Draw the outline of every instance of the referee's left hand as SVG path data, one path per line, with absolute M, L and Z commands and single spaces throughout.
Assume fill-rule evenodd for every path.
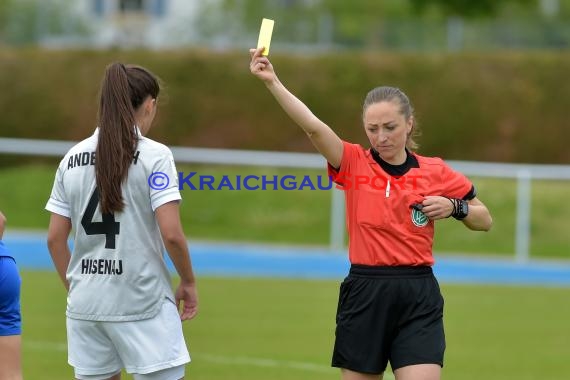
M 453 204 L 448 198 L 440 196 L 426 196 L 422 202 L 423 207 L 421 211 L 431 220 L 435 220 L 447 218 L 452 214 L 453 210 Z

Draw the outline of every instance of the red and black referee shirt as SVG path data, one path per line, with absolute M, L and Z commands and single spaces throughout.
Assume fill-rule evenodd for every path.
M 434 223 L 419 211 L 413 209 L 410 205 L 422 202 L 425 196 L 434 195 L 469 200 L 475 198 L 475 190 L 471 182 L 462 174 L 453 170 L 440 158 L 424 157 L 408 151 L 406 162 L 401 165 L 391 165 L 381 159 L 376 151 L 343 141 L 344 148 L 340 168 L 336 169 L 328 164 L 328 172 L 338 187 L 344 189 L 346 201 L 347 226 L 349 235 L 349 259 L 351 263 L 376 266 L 433 265 L 434 261 L 432 250 L 434 231 Z

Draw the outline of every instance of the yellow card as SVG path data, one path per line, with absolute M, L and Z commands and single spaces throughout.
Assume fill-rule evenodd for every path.
M 262 55 L 266 56 L 269 54 L 269 50 L 271 41 L 272 33 L 274 24 L 274 20 L 263 18 L 260 30 L 257 48 L 265 47 L 264 52 L 263 50 Z

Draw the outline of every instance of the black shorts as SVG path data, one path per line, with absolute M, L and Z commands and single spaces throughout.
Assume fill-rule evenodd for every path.
M 349 274 L 341 285 L 336 320 L 336 336 L 332 362 L 332 366 L 370 374 L 379 374 L 384 372 L 389 361 L 393 370 L 409 365 L 422 364 L 437 364 L 442 366 L 445 348 L 445 339 L 443 323 L 443 313 L 444 303 L 437 280 L 434 276 L 431 267 L 375 267 L 359 265 L 352 265 Z

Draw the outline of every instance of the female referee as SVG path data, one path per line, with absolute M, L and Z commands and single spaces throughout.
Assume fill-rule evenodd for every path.
M 196 315 L 198 302 L 196 284 L 179 215 L 180 196 L 176 170 L 171 151 L 166 146 L 144 137 L 150 128 L 156 112 L 159 83 L 154 75 L 142 67 L 115 63 L 107 67 L 101 88 L 98 127 L 93 135 L 71 148 L 58 167 L 51 195 L 45 208 L 51 213 L 48 235 L 48 247 L 55 266 L 68 292 L 67 311 L 68 361 L 74 368 L 76 379 L 88 380 L 119 379 L 123 368 L 137 380 L 176 380 L 184 378 L 185 364 L 190 361 L 182 330 L 181 320 L 191 319 Z M 180 283 L 174 294 L 163 256 L 165 247 L 180 277 Z M 67 240 L 72 228 L 75 232 L 73 255 L 69 250 Z
M 263 82 L 287 114 L 302 128 L 316 148 L 327 159 L 329 175 L 345 191 L 349 245 L 350 272 L 341 285 L 336 320 L 336 337 L 331 365 L 340 368 L 343 380 L 381 379 L 389 361 L 397 380 L 440 380 L 445 347 L 443 320 L 443 299 L 437 282 L 432 272 L 434 221 L 451 216 L 462 221 L 468 229 L 486 231 L 491 228 L 492 219 L 485 205 L 475 197 L 475 188 L 464 175 L 454 171 L 439 158 L 423 157 L 413 152 L 415 145 L 413 139 L 415 123 L 412 107 L 405 93 L 394 87 L 377 87 L 367 94 L 363 108 L 363 125 L 371 146 L 369 150 L 342 140 L 279 81 L 268 58 L 261 55 L 263 48 L 250 50 L 251 58 L 250 71 Z
M 21 363 L 21 323 L 20 300 L 20 289 L 21 281 L 15 261 L 2 241 L 6 220 L 5 216 L 0 211 L 0 359 L 0 380 L 22 380 Z

